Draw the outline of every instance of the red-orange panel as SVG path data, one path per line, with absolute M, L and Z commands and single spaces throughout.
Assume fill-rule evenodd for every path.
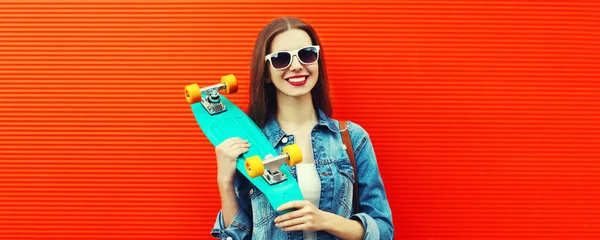
M 200 131 L 183 96 L 183 87 L 188 83 L 212 84 L 225 74 L 234 73 L 240 82 L 239 93 L 230 97 L 240 106 L 247 107 L 249 60 L 256 35 L 269 20 L 282 15 L 295 15 L 311 23 L 319 32 L 328 63 L 335 118 L 352 120 L 362 125 L 371 135 L 393 213 L 397 239 L 600 239 L 600 97 L 600 4 L 593 2 L 447 1 L 315 1 L 165 1 L 151 0 L 121 1 L 34 1 L 0 0 L 0 239 L 207 239 L 220 204 L 215 179 L 214 149 Z

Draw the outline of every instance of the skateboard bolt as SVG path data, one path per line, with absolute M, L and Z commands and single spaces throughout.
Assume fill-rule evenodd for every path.
M 220 102 L 220 98 L 219 95 L 213 95 L 211 94 L 210 98 L 209 96 L 209 101 L 212 103 L 218 103 Z

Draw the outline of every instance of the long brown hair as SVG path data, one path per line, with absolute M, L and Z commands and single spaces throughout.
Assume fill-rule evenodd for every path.
M 273 84 L 266 81 L 269 77 L 269 66 L 264 59 L 267 54 L 272 42 L 273 38 L 279 34 L 289 29 L 299 29 L 305 31 L 311 38 L 312 44 L 321 45 L 319 38 L 314 28 L 302 20 L 292 17 L 282 17 L 272 21 L 263 28 L 257 37 L 252 56 L 250 72 L 250 87 L 249 92 L 250 99 L 249 104 L 248 115 L 261 129 L 270 116 L 275 116 L 277 110 L 276 89 Z M 319 75 L 316 84 L 311 91 L 312 98 L 314 107 L 323 111 L 327 116 L 331 117 L 332 111 L 329 95 L 328 82 L 323 51 L 322 45 L 318 63 L 319 65 Z

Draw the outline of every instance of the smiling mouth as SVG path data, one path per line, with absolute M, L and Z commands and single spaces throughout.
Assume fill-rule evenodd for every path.
M 300 76 L 302 77 L 298 77 L 286 78 L 286 81 L 293 83 L 299 83 L 304 81 L 309 77 L 307 76 Z
M 289 83 L 289 84 L 293 86 L 298 87 L 305 85 L 307 82 L 308 76 L 301 76 L 297 77 L 293 77 L 284 79 Z

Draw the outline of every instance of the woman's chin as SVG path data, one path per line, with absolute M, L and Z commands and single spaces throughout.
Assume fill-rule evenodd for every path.
M 288 97 L 301 97 L 307 95 L 307 94 L 310 95 L 310 89 L 299 89 L 295 88 L 297 89 L 285 89 L 282 91 L 280 91 L 280 95 L 281 94 Z

